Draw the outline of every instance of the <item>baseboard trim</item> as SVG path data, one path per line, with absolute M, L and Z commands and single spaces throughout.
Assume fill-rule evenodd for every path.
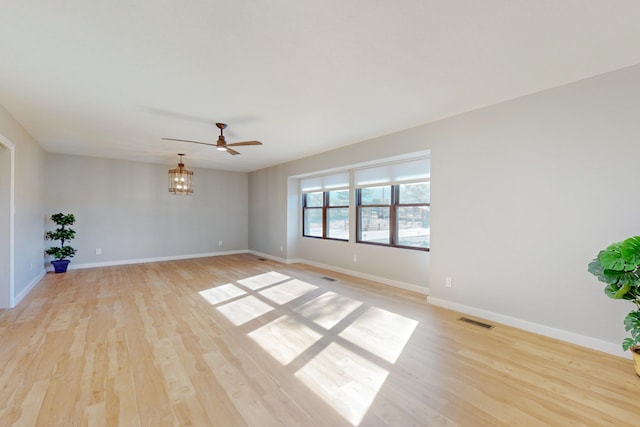
M 375 282 L 425 295 L 429 295 L 429 289 L 415 285 L 394 280 L 381 277 L 360 272 L 333 266 L 309 260 L 301 259 L 297 258 L 287 259 L 277 257 L 267 254 L 251 250 L 249 250 L 248 253 L 258 256 L 286 264 L 292 264 L 299 263 L 343 274 L 349 275 L 363 279 L 370 280 Z
M 68 269 L 71 270 L 113 266 L 134 264 L 169 261 L 220 256 L 247 253 L 249 250 L 237 250 L 235 251 L 214 252 L 206 253 L 190 254 L 160 257 L 138 259 L 120 260 L 107 261 L 103 262 L 78 264 L 70 263 Z M 46 271 L 53 271 L 53 267 L 49 266 Z
M 427 297 L 428 304 L 441 307 L 462 313 L 501 323 L 505 325 L 510 326 L 530 332 L 578 345 L 584 347 L 600 351 L 617 356 L 623 357 L 628 359 L 633 357 L 629 353 L 622 350 L 619 344 L 609 342 L 551 327 L 509 316 L 465 305 L 434 297 Z
M 290 260 L 273 256 L 268 254 L 255 251 L 251 250 L 246 251 L 253 255 L 271 260 L 278 262 L 280 262 L 286 264 L 291 264 Z
M 44 268 L 19 294 L 15 295 L 14 299 L 14 303 L 13 307 L 17 306 L 20 302 L 45 276 L 47 271 Z
M 394 280 L 382 277 L 351 270 L 303 259 L 290 260 L 290 261 L 308 265 L 340 273 L 349 275 L 363 279 L 372 281 L 390 286 L 401 289 L 406 290 L 424 295 L 429 295 L 429 289 L 412 284 Z

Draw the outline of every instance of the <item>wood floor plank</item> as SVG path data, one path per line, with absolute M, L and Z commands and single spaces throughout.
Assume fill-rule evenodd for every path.
M 15 426 L 280 426 L 380 426 L 635 426 L 640 415 L 640 382 L 630 361 L 501 325 L 486 330 L 457 321 L 458 313 L 427 305 L 424 296 L 313 267 L 283 264 L 246 254 L 175 261 L 75 270 L 62 274 L 48 274 L 15 309 L 0 311 L 0 425 Z

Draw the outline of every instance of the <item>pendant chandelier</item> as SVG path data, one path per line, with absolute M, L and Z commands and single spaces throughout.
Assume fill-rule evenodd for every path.
M 177 154 L 181 157 L 177 169 L 169 169 L 169 192 L 176 195 L 189 195 L 193 194 L 193 189 L 192 182 L 193 172 L 185 168 L 182 160 L 183 154 Z

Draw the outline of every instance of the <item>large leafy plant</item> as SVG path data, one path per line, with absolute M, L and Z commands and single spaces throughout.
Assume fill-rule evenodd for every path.
M 636 236 L 617 243 L 613 243 L 599 253 L 597 257 L 588 265 L 588 271 L 598 278 L 598 280 L 606 284 L 605 294 L 611 298 L 632 301 L 636 306 L 636 310 L 632 311 L 626 316 L 624 321 L 625 329 L 631 336 L 623 340 L 622 346 L 625 351 L 640 344 L 640 236 Z
M 59 213 L 51 215 L 51 220 L 59 226 L 55 230 L 46 232 L 45 237 L 50 240 L 56 240 L 60 241 L 60 247 L 51 247 L 45 251 L 47 254 L 52 256 L 57 260 L 62 260 L 66 258 L 73 257 L 77 251 L 77 250 L 70 246 L 65 246 L 65 242 L 66 242 L 74 238 L 76 233 L 73 229 L 69 228 L 69 226 L 75 223 L 75 216 L 72 214 Z

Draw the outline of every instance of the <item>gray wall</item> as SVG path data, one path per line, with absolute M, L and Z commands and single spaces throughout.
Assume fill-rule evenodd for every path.
M 15 145 L 15 175 L 14 200 L 15 204 L 14 227 L 14 293 L 16 297 L 22 296 L 26 291 L 28 287 L 32 286 L 44 270 L 43 256 L 44 244 L 43 238 L 44 228 L 44 184 L 45 152 L 39 145 L 26 131 L 4 108 L 0 105 L 0 134 Z M 0 204 L 7 203 L 4 199 Z
M 250 202 L 248 226 L 249 236 L 248 247 L 255 251 L 277 257 L 285 257 L 287 252 L 287 233 L 286 222 L 287 190 L 286 186 L 287 180 L 287 173 L 284 166 L 275 166 L 270 168 L 249 174 L 249 198 Z
M 401 141 L 390 136 L 391 144 L 384 138 L 361 143 L 250 173 L 249 180 L 251 206 L 249 218 L 249 228 L 250 232 L 249 249 L 253 251 L 274 257 L 307 262 L 315 265 L 328 266 L 336 270 L 370 278 L 420 292 L 427 292 L 428 278 L 429 252 L 384 247 L 354 243 L 354 236 L 347 242 L 312 239 L 301 237 L 301 221 L 300 198 L 298 180 L 291 178 L 302 174 L 347 167 L 366 162 L 416 153 L 424 154 L 424 150 L 428 147 L 420 135 L 409 135 Z M 355 210 L 352 210 L 350 222 L 355 223 Z
M 190 196 L 176 196 L 168 193 L 168 169 L 176 167 L 177 162 L 162 165 L 56 154 L 49 153 L 46 164 L 47 188 L 46 209 L 48 215 L 58 212 L 75 213 L 77 237 L 71 245 L 79 250 L 71 266 L 149 259 L 246 250 L 248 245 L 248 175 L 244 173 L 194 169 L 194 194 Z M 96 248 L 101 248 L 102 254 L 96 255 Z M 47 230 L 54 225 L 47 222 Z M 184 162 L 189 169 L 188 159 Z
M 587 264 L 605 245 L 640 233 L 640 198 L 635 194 L 640 177 L 638 162 L 640 155 L 640 67 L 632 67 L 442 121 L 422 129 L 426 139 L 434 141 L 432 165 L 432 239 L 433 249 L 429 288 L 434 297 L 613 343 L 617 349 L 624 333 L 622 320 L 630 307 L 626 302 L 610 300 L 603 295 L 603 286 L 586 272 Z M 454 286 L 449 289 L 444 286 L 446 276 L 452 276 Z
M 587 263 L 606 245 L 640 233 L 640 198 L 635 193 L 640 177 L 640 121 L 636 118 L 640 107 L 640 67 L 632 67 L 340 149 L 250 174 L 250 249 L 279 257 L 279 243 L 290 238 L 296 248 L 286 254 L 287 259 L 301 257 L 342 266 L 346 262 L 333 242 L 305 241 L 294 228 L 284 199 L 292 194 L 288 176 L 419 150 L 431 149 L 432 211 L 432 251 L 423 259 L 412 259 L 416 252 L 389 249 L 389 258 L 376 253 L 357 267 L 390 279 L 412 282 L 416 276 L 428 276 L 429 299 L 435 303 L 517 322 L 521 326 L 614 352 L 625 333 L 621 322 L 630 305 L 606 298 L 600 284 L 586 272 Z M 454 281 L 451 289 L 444 286 L 447 275 Z M 267 223 L 272 229 L 267 233 L 257 233 Z

